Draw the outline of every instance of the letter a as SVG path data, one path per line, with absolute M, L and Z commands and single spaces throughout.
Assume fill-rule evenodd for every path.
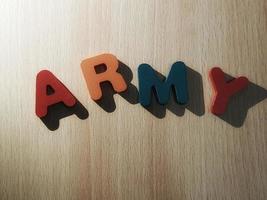
M 211 107 L 211 112 L 216 115 L 221 115 L 226 111 L 229 100 L 233 95 L 243 90 L 247 87 L 249 82 L 247 78 L 245 77 L 240 77 L 233 80 L 227 83 L 224 76 L 224 72 L 219 68 L 217 67 L 210 69 L 209 76 L 213 87 L 214 93 L 213 99 Z
M 43 70 L 38 73 L 36 80 L 36 115 L 41 118 L 47 115 L 47 111 L 48 107 L 57 103 L 63 102 L 65 105 L 70 107 L 75 105 L 77 100 L 65 86 L 49 71 L 47 70 Z M 53 90 L 52 94 L 48 94 L 48 92 L 47 92 L 49 88 Z
M 96 101 L 97 100 L 101 99 L 102 95 L 102 91 L 100 85 L 100 83 L 108 81 L 112 84 L 112 86 L 117 93 L 122 92 L 126 90 L 127 89 L 127 85 L 121 74 L 117 72 L 118 66 L 119 68 L 119 63 L 117 59 L 114 55 L 110 54 L 104 54 L 84 60 L 81 64 L 82 71 L 87 84 L 88 89 L 92 99 Z M 107 68 L 104 72 L 98 73 L 97 74 L 96 67 L 103 65 Z

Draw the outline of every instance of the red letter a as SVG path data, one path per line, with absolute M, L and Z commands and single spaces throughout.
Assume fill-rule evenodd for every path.
M 65 105 L 70 107 L 75 105 L 76 101 L 76 99 L 66 87 L 49 71 L 45 70 L 39 72 L 36 79 L 36 114 L 39 118 L 44 117 L 47 113 L 47 107 L 60 102 L 63 102 Z M 48 87 L 52 88 L 53 92 L 52 94 L 47 94 L 47 91 Z
M 214 92 L 213 100 L 211 108 L 211 112 L 216 115 L 220 115 L 224 113 L 226 111 L 229 100 L 231 96 L 244 89 L 248 86 L 249 82 L 247 78 L 245 77 L 240 77 L 233 80 L 229 82 L 226 82 L 225 78 L 224 73 L 220 68 L 216 67 L 212 68 L 209 74 L 213 88 Z

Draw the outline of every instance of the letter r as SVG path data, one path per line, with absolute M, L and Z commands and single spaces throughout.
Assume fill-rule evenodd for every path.
M 121 74 L 117 72 L 118 66 L 119 68 L 119 63 L 117 59 L 114 55 L 110 54 L 104 54 L 84 60 L 81 64 L 82 71 L 87 84 L 87 87 L 91 96 L 92 100 L 97 100 L 101 99 L 102 95 L 102 91 L 101 88 L 100 83 L 108 81 L 112 84 L 112 86 L 117 93 L 122 92 L 126 90 L 127 89 L 127 85 Z M 97 74 L 96 67 L 103 65 L 107 68 L 104 72 L 98 73 Z

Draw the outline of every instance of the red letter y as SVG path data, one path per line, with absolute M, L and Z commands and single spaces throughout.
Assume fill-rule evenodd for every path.
M 214 93 L 213 99 L 211 107 L 211 112 L 216 115 L 220 115 L 224 113 L 226 111 L 227 107 L 230 97 L 247 87 L 249 82 L 247 78 L 245 77 L 240 77 L 233 80 L 229 82 L 226 82 L 225 78 L 224 73 L 220 68 L 216 67 L 215 67 L 210 70 L 209 75 L 211 82 L 213 87 Z

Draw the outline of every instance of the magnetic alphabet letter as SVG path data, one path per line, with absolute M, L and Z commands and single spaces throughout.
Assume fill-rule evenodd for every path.
M 75 105 L 76 101 L 76 99 L 71 93 L 51 72 L 47 70 L 43 70 L 38 73 L 36 80 L 36 114 L 39 118 L 43 117 L 48 114 L 47 113 L 48 106 L 50 106 L 60 102 L 63 102 L 65 105 L 70 107 Z M 52 90 L 52 94 L 47 94 L 48 89 Z
M 109 81 L 112 85 L 115 91 L 119 93 L 124 91 L 127 89 L 127 85 L 121 74 L 117 72 L 117 70 L 119 66 L 119 62 L 115 56 L 111 54 L 104 54 L 84 60 L 81 64 L 82 71 L 86 81 L 88 89 L 92 99 L 96 101 L 97 100 L 101 99 L 102 95 L 102 91 L 100 85 L 100 83 L 107 81 Z M 100 66 L 103 65 L 106 67 L 106 71 L 99 73 L 97 73 L 96 68 Z
M 220 68 L 216 67 L 210 70 L 209 75 L 212 85 L 214 92 L 214 94 L 211 107 L 211 112 L 216 115 L 220 115 L 224 113 L 226 111 L 227 107 L 230 97 L 244 89 L 248 86 L 249 82 L 247 78 L 245 77 L 240 77 L 228 82 L 225 81 L 225 77 L 224 73 Z
M 188 101 L 187 78 L 187 73 L 185 64 L 182 62 L 177 62 L 172 65 L 172 67 L 166 80 L 162 82 L 157 76 L 154 70 L 150 65 L 146 64 L 141 64 L 138 69 L 139 87 L 139 100 L 142 105 L 146 106 L 150 105 L 151 101 L 151 92 L 152 88 L 155 88 L 156 93 L 158 100 L 160 104 L 167 104 L 169 100 L 172 86 L 175 88 L 176 99 L 178 103 L 182 104 L 186 104 Z

